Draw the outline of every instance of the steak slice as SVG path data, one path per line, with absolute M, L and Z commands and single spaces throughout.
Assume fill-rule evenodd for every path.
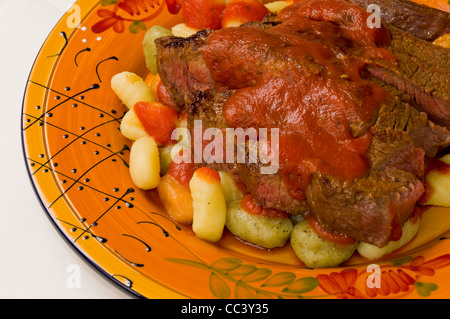
M 399 90 L 392 86 L 388 85 L 377 79 L 370 79 L 375 83 L 381 86 L 392 96 L 392 101 L 381 106 L 377 121 L 372 131 L 379 136 L 386 130 L 398 132 L 397 134 L 401 134 L 405 133 L 410 139 L 415 147 L 423 149 L 426 157 L 435 157 L 438 152 L 450 145 L 450 131 L 446 128 L 437 125 L 428 118 L 428 114 L 424 112 L 420 112 L 409 103 L 410 99 L 409 95 Z M 400 141 L 403 138 L 399 137 Z
M 206 40 L 211 31 L 203 30 L 187 38 L 175 37 L 171 36 L 158 38 L 155 42 L 157 46 L 157 58 L 158 72 L 164 85 L 177 105 L 181 107 L 185 104 L 185 100 L 192 92 L 212 90 L 214 82 L 208 69 L 198 49 Z
M 194 126 L 193 120 L 201 120 L 204 128 L 215 128 L 222 129 L 228 127 L 222 114 L 222 111 L 225 103 L 232 93 L 232 91 L 226 91 L 215 93 L 210 90 L 206 91 L 195 91 L 188 95 L 185 100 L 187 112 L 187 125 L 188 129 L 192 130 Z
M 416 203 L 424 192 L 424 185 L 413 174 L 391 167 L 381 171 L 372 171 L 369 177 L 351 182 L 346 182 L 327 176 L 315 175 L 310 185 L 307 189 L 307 200 L 312 212 L 325 229 L 347 235 L 361 241 L 381 247 L 385 246 L 391 239 L 398 240 L 400 228 L 413 211 Z
M 448 129 L 436 125 L 429 120 L 426 113 L 420 112 L 408 103 L 409 96 L 403 92 L 376 79 L 371 80 L 381 86 L 392 96 L 391 100 L 380 107 L 379 115 L 375 124 L 371 129 L 373 134 L 372 143 L 367 155 L 371 164 L 371 172 L 368 177 L 349 182 L 342 181 L 328 176 L 320 175 L 315 175 L 307 190 L 307 202 L 312 212 L 326 229 L 346 234 L 358 240 L 382 247 L 390 240 L 398 237 L 398 225 L 402 225 L 413 210 L 416 203 L 425 191 L 422 183 L 424 176 L 425 156 L 434 157 L 439 149 L 450 146 L 450 133 Z
M 403 100 L 408 97 L 393 87 L 383 84 L 384 88 L 392 94 L 396 92 L 398 96 L 394 95 L 390 103 L 382 105 L 376 122 L 371 129 L 373 134 L 372 143 L 367 155 L 370 160 L 372 170 L 381 172 L 389 168 L 393 168 L 410 173 L 419 180 L 423 180 L 424 174 L 424 157 L 435 157 L 437 151 L 450 145 L 450 133 L 448 129 L 436 125 L 430 121 L 425 113 L 418 111 Z M 265 207 L 274 208 L 294 214 L 303 213 L 309 210 L 309 206 L 303 201 L 297 199 L 291 195 L 289 187 L 284 182 L 280 175 L 276 174 L 270 175 L 264 175 L 260 174 L 258 165 L 250 165 L 238 165 L 240 175 L 248 190 L 259 204 Z M 359 214 L 365 214 L 362 210 Z
M 398 28 L 424 40 L 432 41 L 442 35 L 450 32 L 450 17 L 449 13 L 424 5 L 406 0 L 349 0 L 365 8 L 366 8 L 371 4 L 375 4 L 379 6 L 381 10 L 381 15 L 382 19 L 393 26 Z
M 392 26 L 388 26 L 391 37 L 391 42 L 388 48 L 395 56 L 398 62 L 398 67 L 392 69 L 388 66 L 369 65 L 368 70 L 374 76 L 406 93 L 410 96 L 410 102 L 420 110 L 428 113 L 431 120 L 437 124 L 450 128 L 450 50 L 442 47 L 436 46 L 426 41 L 417 38 Z
M 387 129 L 383 131 L 375 131 L 372 141 L 371 147 L 368 154 L 371 164 L 372 170 L 377 171 L 381 171 L 390 167 L 394 167 L 403 171 L 411 173 L 419 179 L 423 179 L 425 168 L 425 151 L 422 149 L 415 146 L 409 134 L 403 131 L 391 129 Z
M 393 54 L 397 61 L 397 65 L 376 61 L 368 61 L 367 69 L 376 77 L 380 78 L 385 83 L 392 85 L 409 94 L 411 98 L 410 103 L 422 111 L 426 112 L 435 123 L 450 129 L 450 49 L 438 46 L 419 38 L 388 23 L 385 24 L 390 36 L 390 43 L 387 49 Z M 322 15 L 313 10 L 303 10 L 302 2 L 298 2 L 282 11 L 279 16 L 286 16 L 300 9 L 300 13 L 313 20 Z M 445 15 L 446 25 L 448 25 L 449 14 L 431 9 L 429 15 L 437 16 Z M 404 17 L 412 15 L 411 20 L 415 19 L 411 12 L 407 12 Z M 392 2 L 399 2 L 399 0 L 393 0 Z M 271 20 L 277 21 L 276 17 Z M 406 7 L 407 2 L 403 1 Z
M 208 68 L 207 67 L 199 49 L 205 43 L 209 35 L 214 31 L 208 30 L 202 30 L 187 38 L 170 36 L 158 38 L 155 42 L 157 49 L 157 61 L 158 71 L 162 82 L 169 92 L 171 97 L 180 108 L 186 104 L 186 99 L 188 99 L 190 94 L 197 91 L 201 92 L 210 91 L 214 92 L 214 87 L 215 83 Z M 250 27 L 262 29 L 270 28 L 273 23 L 248 22 L 240 27 Z
M 372 75 L 408 94 L 410 98 L 409 102 L 420 110 L 426 112 L 434 123 L 450 128 L 450 49 L 436 46 L 426 41 L 417 38 L 392 26 L 388 25 L 391 38 L 391 42 L 388 48 L 390 52 L 394 54 L 398 62 L 397 67 L 391 67 L 387 64 L 379 65 L 371 64 L 366 67 Z M 184 105 L 186 96 L 194 91 L 214 90 L 214 81 L 198 49 L 205 43 L 211 31 L 204 30 L 188 38 L 164 37 L 156 40 L 158 51 L 158 69 L 163 83 L 170 93 L 174 101 L 180 106 Z M 271 24 L 259 24 L 261 28 L 268 28 Z M 255 27 L 258 23 L 253 23 L 248 26 Z
M 209 159 L 203 152 L 206 146 L 214 141 L 217 135 L 211 140 L 205 140 L 204 137 L 205 130 L 209 129 L 213 129 L 214 134 L 221 134 L 225 138 L 227 125 L 222 115 L 223 107 L 226 101 L 232 93 L 231 91 L 225 91 L 218 93 L 214 93 L 210 90 L 206 91 L 195 91 L 188 95 L 185 100 L 185 106 L 187 114 L 187 127 L 191 136 L 191 145 L 194 145 L 191 149 L 194 155 L 195 164 L 197 168 L 207 166 L 218 171 L 230 172 L 238 181 L 239 179 L 238 168 L 234 159 L 230 164 L 226 160 L 226 148 L 222 148 L 223 154 L 222 162 L 215 161 L 215 159 Z M 201 133 L 202 143 L 202 154 L 201 158 L 195 158 L 195 138 Z M 195 125 L 195 121 L 201 121 L 201 130 Z M 214 149 L 213 156 L 216 154 Z
M 287 212 L 292 215 L 303 214 L 310 210 L 306 200 L 299 200 L 291 196 L 289 188 L 284 182 L 282 178 L 279 174 L 269 174 L 265 175 L 260 173 L 260 165 L 254 164 L 238 164 L 239 176 L 244 183 L 247 189 L 257 203 L 265 208 L 272 208 Z

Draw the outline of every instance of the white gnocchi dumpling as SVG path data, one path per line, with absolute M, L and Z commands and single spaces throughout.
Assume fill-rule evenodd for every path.
M 136 103 L 141 102 L 156 102 L 157 100 L 153 94 L 148 84 L 140 77 L 134 73 L 125 71 L 117 74 L 112 77 L 111 82 L 111 87 L 117 96 L 127 108 L 131 110 Z
M 397 241 L 391 241 L 385 246 L 381 248 L 367 243 L 361 242 L 358 244 L 357 249 L 358 253 L 362 256 L 369 259 L 378 259 L 402 247 L 411 241 L 415 237 L 419 230 L 421 222 L 421 219 L 418 219 L 414 222 L 410 219 L 405 222 L 402 228 L 402 234 L 401 238 Z
M 283 9 L 288 6 L 293 2 L 291 1 L 274 1 L 272 2 L 266 3 L 264 4 L 267 9 L 268 9 L 270 13 L 277 14 Z
M 196 29 L 188 26 L 184 23 L 180 23 L 172 27 L 171 31 L 174 36 L 186 38 L 192 36 L 197 32 L 200 31 Z
M 197 237 L 213 242 L 216 242 L 221 239 L 225 225 L 227 209 L 225 198 L 220 181 L 220 175 L 213 169 L 206 167 L 202 167 L 195 171 L 189 183 L 193 204 L 193 219 L 192 228 Z
M 131 177 L 134 184 L 139 188 L 145 190 L 149 190 L 157 187 L 160 181 L 160 163 L 159 150 L 156 141 L 151 137 L 143 137 L 135 141 L 131 147 L 129 167 Z
M 120 130 L 123 136 L 132 141 L 135 141 L 142 137 L 149 137 L 149 135 L 144 127 L 142 123 L 136 114 L 133 108 L 128 111 L 122 119 L 120 126 Z

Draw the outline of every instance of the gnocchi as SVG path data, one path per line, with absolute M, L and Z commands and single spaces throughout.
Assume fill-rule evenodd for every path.
M 174 36 L 181 37 L 188 37 L 194 34 L 200 30 L 198 30 L 194 28 L 192 28 L 188 26 L 184 23 L 180 23 L 180 24 L 175 25 L 171 30 Z
M 132 141 L 135 141 L 143 137 L 148 137 L 149 135 L 138 117 L 133 108 L 127 112 L 120 123 L 120 128 L 122 135 Z
M 180 143 L 176 143 L 178 144 L 169 144 L 165 146 L 160 149 L 161 174 L 164 175 L 167 173 L 169 167 L 173 160 L 181 151 L 186 150 L 190 150 L 190 148 L 186 147 Z
M 290 240 L 292 249 L 298 258 L 308 267 L 315 268 L 336 267 L 351 258 L 357 247 L 357 242 L 349 244 L 338 244 L 324 239 L 315 233 L 307 220 L 303 220 L 295 225 L 291 233 Z
M 220 178 L 221 184 L 225 198 L 227 204 L 232 202 L 237 201 L 242 199 L 244 194 L 243 193 L 236 183 L 236 182 L 234 178 L 230 173 L 222 171 L 219 171 Z
M 160 161 L 161 171 L 161 175 L 165 175 L 166 174 L 171 163 L 173 159 L 172 152 L 177 145 L 175 144 L 168 144 L 160 149 Z M 181 152 L 182 148 L 178 147 Z
M 227 208 L 225 198 L 220 181 L 220 175 L 211 168 L 203 167 L 195 171 L 192 178 L 189 183 L 193 202 L 193 220 L 192 229 L 198 237 L 212 242 L 216 242 L 221 239 L 225 225 L 227 212 Z
M 427 185 L 427 193 L 425 197 L 425 200 L 422 204 L 427 206 L 430 205 L 446 207 L 450 207 L 450 170 L 445 170 L 440 171 L 436 170 L 431 170 L 425 177 Z M 438 159 L 445 164 L 450 165 L 450 154 Z
M 291 1 L 273 1 L 275 2 L 270 2 L 265 4 L 265 7 L 271 12 L 269 13 L 277 14 L 284 8 L 288 6 L 293 2 Z
M 147 83 L 143 79 L 137 75 L 131 72 L 122 72 L 113 76 L 111 80 L 111 87 L 115 93 L 122 102 L 127 108 L 131 110 L 136 103 L 141 102 L 156 102 L 157 100 Z
M 144 190 L 149 190 L 157 187 L 160 181 L 160 169 L 159 152 L 158 147 L 155 141 L 152 137 L 143 137 L 135 141 L 131 147 L 129 168 L 132 180 L 137 187 Z
M 288 218 L 278 218 L 261 216 L 249 213 L 241 208 L 241 201 L 235 201 L 228 204 L 226 223 L 228 230 L 234 235 L 245 241 L 258 246 L 269 249 L 284 246 L 289 238 L 293 227 L 292 221 Z
M 357 249 L 358 253 L 362 256 L 369 259 L 378 259 L 402 247 L 411 241 L 415 236 L 418 232 L 420 227 L 421 221 L 420 219 L 416 220 L 414 224 L 411 220 L 406 221 L 402 228 L 402 234 L 401 238 L 397 241 L 391 241 L 385 246 L 381 248 L 367 243 L 361 242 L 358 244 Z

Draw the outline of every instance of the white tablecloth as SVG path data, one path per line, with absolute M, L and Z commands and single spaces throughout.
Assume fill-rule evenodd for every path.
M 0 96 L 2 115 L 0 130 L 2 153 L 0 157 L 1 163 L 0 194 L 1 198 L 0 209 L 0 299 L 75 299 L 84 298 L 93 299 L 106 298 L 111 299 L 134 298 L 130 294 L 116 285 L 86 262 L 62 237 L 50 221 L 40 205 L 29 180 L 22 152 L 20 124 L 22 120 L 21 114 L 22 100 L 27 79 L 36 55 L 47 36 L 66 10 L 73 4 L 75 0 L 0 0 Z M 73 281 L 75 272 L 80 275 L 77 280 Z

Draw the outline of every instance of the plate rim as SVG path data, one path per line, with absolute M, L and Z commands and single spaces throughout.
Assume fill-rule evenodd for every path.
M 68 11 L 65 11 L 52 28 L 45 38 L 37 52 L 28 73 L 23 90 L 20 115 L 20 127 L 21 150 L 22 148 L 21 156 L 26 170 L 28 181 L 39 204 L 53 227 L 71 249 L 77 253 L 85 263 L 87 265 L 107 278 L 116 286 L 119 286 L 123 292 L 128 293 L 132 297 L 136 297 L 142 299 L 148 299 L 146 297 L 122 283 L 106 272 L 101 266 L 96 264 L 86 253 L 73 242 L 70 239 L 58 225 L 52 217 L 50 212 L 44 203 L 37 186 L 33 180 L 29 164 L 27 166 L 27 159 L 23 117 L 25 113 L 27 93 L 29 87 L 31 83 L 31 76 L 38 62 L 44 47 L 48 42 L 53 34 L 56 32 L 58 27 L 63 20 Z M 95 7 L 96 9 L 101 4 L 101 0 L 97 0 Z M 87 14 L 81 18 L 85 18 L 90 14 Z M 74 4 L 75 4 L 81 1 L 77 0 Z

